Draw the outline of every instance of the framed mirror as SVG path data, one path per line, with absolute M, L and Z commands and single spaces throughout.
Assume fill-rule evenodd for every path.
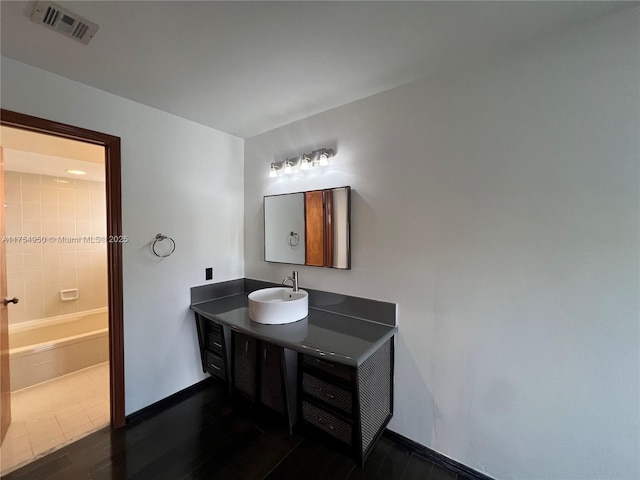
M 316 190 L 269 196 L 264 196 L 264 221 L 265 261 L 343 269 L 350 269 L 350 203 L 351 189 L 349 186 L 322 190 Z

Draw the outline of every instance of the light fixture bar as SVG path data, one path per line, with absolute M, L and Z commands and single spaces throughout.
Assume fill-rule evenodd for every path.
M 307 154 L 305 153 L 298 157 L 288 158 L 279 162 L 274 162 L 270 164 L 269 176 L 273 178 L 280 176 L 282 174 L 290 175 L 296 172 L 305 172 L 310 171 L 318 167 L 323 167 L 329 164 L 328 160 L 336 155 L 334 149 L 322 148 L 321 149 L 315 150 Z

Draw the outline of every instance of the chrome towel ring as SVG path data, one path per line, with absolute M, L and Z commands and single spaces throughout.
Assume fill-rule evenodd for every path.
M 158 233 L 155 238 L 151 245 L 151 249 L 154 255 L 158 257 L 163 258 L 170 256 L 175 250 L 176 245 L 174 240 L 172 238 L 162 234 Z M 159 243 L 164 241 L 167 240 L 170 242 L 170 248 L 168 252 L 163 254 L 159 253 L 156 249 Z
M 288 240 L 289 245 L 293 247 L 297 246 L 299 242 L 300 238 L 299 239 L 299 234 L 292 231 L 289 235 Z

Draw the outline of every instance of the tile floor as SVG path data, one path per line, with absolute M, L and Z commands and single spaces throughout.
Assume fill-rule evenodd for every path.
M 46 382 L 12 393 L 12 422 L 0 450 L 0 470 L 2 475 L 76 440 L 109 424 L 109 366 L 107 362 Z

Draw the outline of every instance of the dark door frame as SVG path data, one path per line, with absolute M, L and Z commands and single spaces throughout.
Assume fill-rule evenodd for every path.
M 119 137 L 7 110 L 0 108 L 0 124 L 11 127 L 100 145 L 105 148 L 105 161 L 107 212 L 107 237 L 121 238 L 122 233 L 121 178 L 121 142 Z M 109 352 L 110 364 L 110 400 L 111 428 L 118 428 L 125 425 L 124 381 L 124 351 L 123 304 L 122 244 L 110 241 L 107 245 L 108 265 Z

